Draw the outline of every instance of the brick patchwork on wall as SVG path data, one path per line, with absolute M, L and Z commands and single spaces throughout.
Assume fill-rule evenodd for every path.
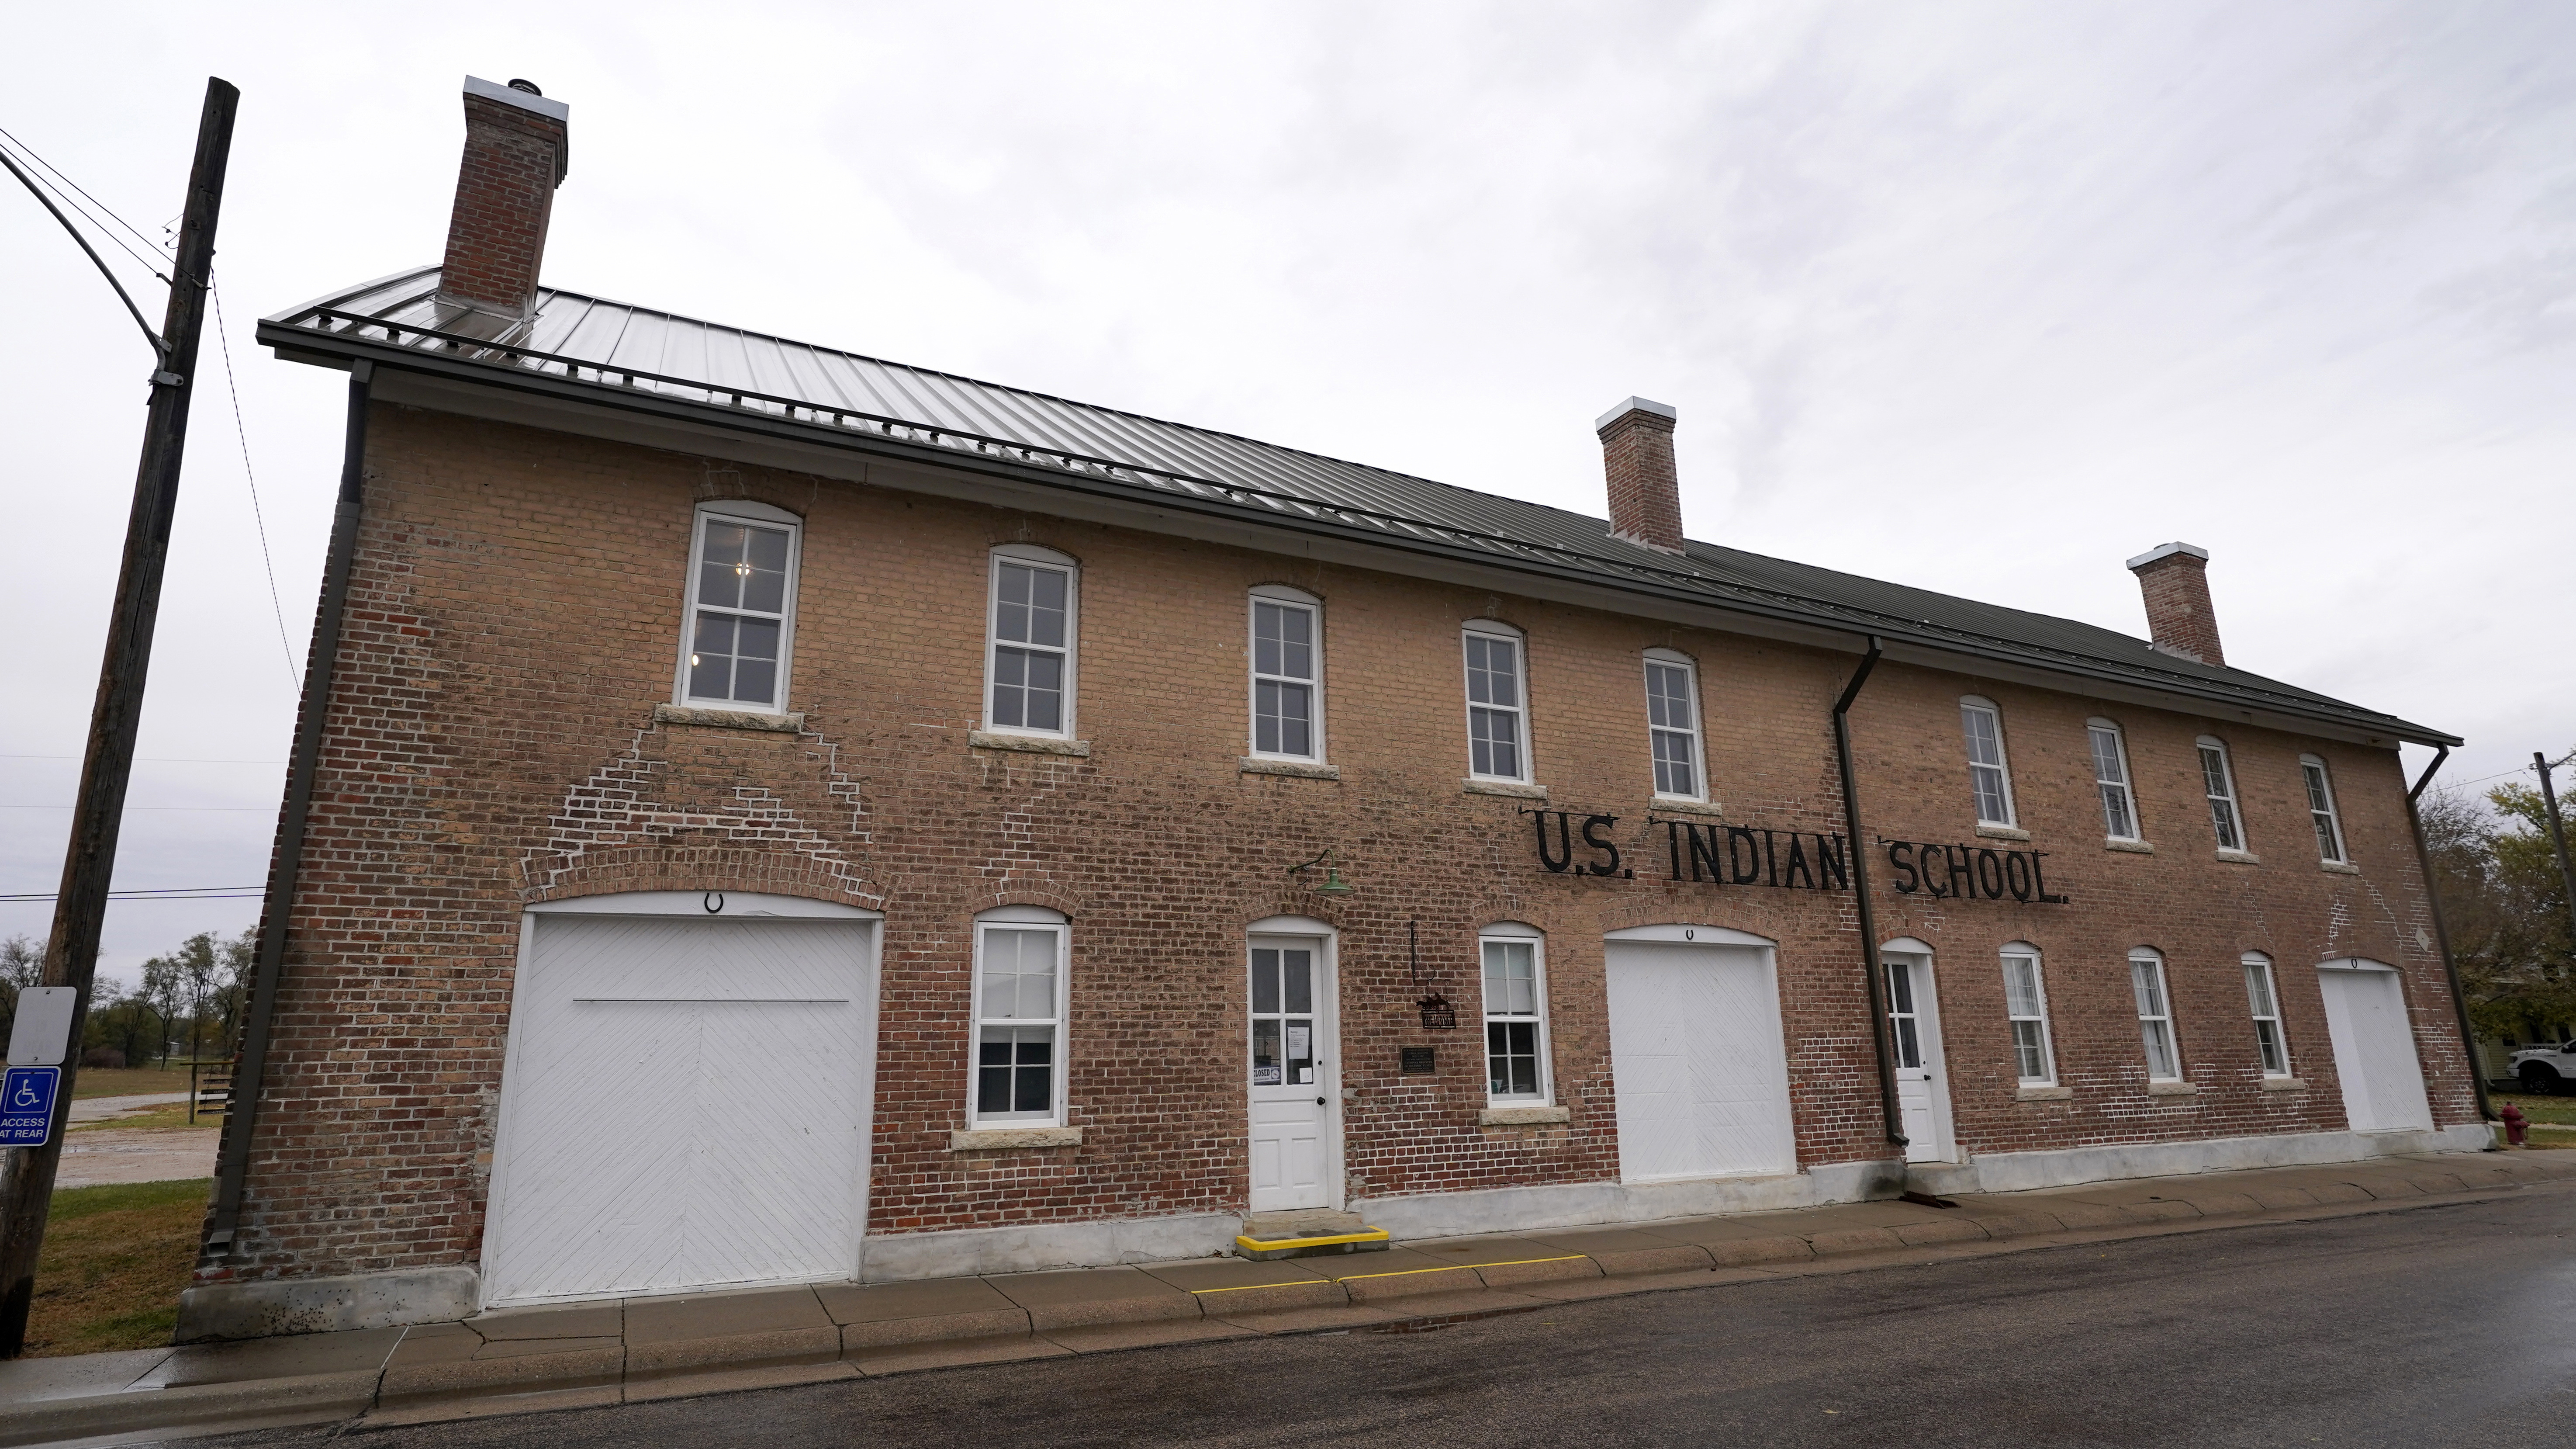
M 370 418 L 366 515 L 298 890 L 237 1257 L 206 1277 L 352 1272 L 477 1261 L 523 909 L 536 900 L 640 889 L 777 891 L 884 911 L 869 1231 L 889 1233 L 1242 1210 L 1247 1201 L 1244 932 L 1275 913 L 1320 917 L 1338 930 L 1346 1189 L 1356 1197 L 1615 1180 L 1620 1169 L 1603 966 L 1605 931 L 1658 921 L 1732 927 L 1775 941 L 1800 1166 L 1887 1157 L 1851 894 L 1667 881 L 1652 795 L 1639 651 L 1674 648 L 1698 661 L 1710 788 L 1727 822 L 1813 833 L 1845 830 L 1828 714 L 1855 656 L 1344 567 L 379 404 Z M 1853 709 L 1862 803 L 1874 837 L 1975 841 L 1957 699 L 1975 693 L 2000 706 L 2023 823 L 2065 905 L 1903 896 L 1870 843 L 1880 933 L 1929 942 L 1957 1135 L 1974 1154 L 2343 1128 L 2344 1116 L 2313 962 L 2357 954 L 2400 966 L 2438 1123 L 2475 1120 L 2392 752 L 1889 663 Z M 714 492 L 787 508 L 805 519 L 794 675 L 802 734 L 652 723 L 673 689 L 693 504 Z M 964 1152 L 973 916 L 998 904 L 1046 904 L 1070 917 L 1068 1103 L 1080 1146 Z M 1080 758 L 976 748 L 990 547 L 1036 542 L 1081 562 Z M 1459 623 L 1490 616 L 1527 630 L 1532 774 L 1556 808 L 1612 814 L 1635 879 L 1543 871 L 1524 801 L 1467 792 Z M 1286 583 L 1321 597 L 1326 729 L 1339 780 L 1245 774 L 1246 591 Z M 1485 1128 L 1476 933 L 1507 919 L 1546 933 L 1552 1073 L 1568 1124 Z M 2042 952 L 2064 1101 L 2018 1100 L 1998 952 L 2015 941 Z M 2142 944 L 2165 954 L 2190 1096 L 2148 1095 L 2125 956 Z M 2083 726 L 2100 715 L 2126 727 L 2149 854 L 2106 850 Z M 2238 958 L 2272 955 L 2299 1089 L 2263 1091 Z M 2204 733 L 2229 741 L 2256 865 L 2217 858 L 2191 744 Z M 2318 868 L 2296 764 L 2303 752 L 2330 762 L 2358 876 Z M 1288 868 L 1330 849 L 1354 895 L 1320 897 Z M 1425 1030 L 1414 1003 L 1429 988 L 1458 1005 L 1457 1030 Z M 1402 1076 L 1401 1049 L 1429 1045 L 1437 1074 Z

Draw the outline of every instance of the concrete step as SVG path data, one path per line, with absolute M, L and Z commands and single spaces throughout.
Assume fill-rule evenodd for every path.
M 1235 1256 L 1256 1261 L 1335 1255 L 1387 1249 L 1390 1245 L 1388 1234 L 1367 1224 L 1361 1215 L 1325 1209 L 1310 1209 L 1248 1214 L 1233 1249 Z
M 1252 1213 L 1243 1217 L 1241 1232 L 1243 1236 L 1264 1240 L 1338 1235 L 1365 1231 L 1369 1228 L 1360 1214 L 1318 1208 Z

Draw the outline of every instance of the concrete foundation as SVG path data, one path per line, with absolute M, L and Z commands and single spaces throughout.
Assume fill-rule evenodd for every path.
M 451 1266 L 380 1273 L 216 1283 L 191 1288 L 182 1292 L 176 1342 L 185 1343 L 408 1326 L 462 1319 L 480 1308 L 480 1274 L 472 1267 Z

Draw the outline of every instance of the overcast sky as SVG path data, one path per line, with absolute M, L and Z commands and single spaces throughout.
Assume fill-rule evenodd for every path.
M 218 348 L 206 346 L 119 887 L 257 885 L 264 877 L 338 465 L 344 378 L 256 352 L 255 317 L 440 255 L 461 140 L 460 78 L 530 78 L 571 107 L 571 159 L 544 268 L 549 283 L 1261 438 L 1597 514 L 1604 509 L 1594 415 L 1632 393 L 1677 405 L 1685 521 L 1694 537 L 2145 633 L 2126 557 L 2173 538 L 2204 545 L 2229 662 L 2468 736 L 2444 776 L 2467 782 L 2575 743 L 2569 485 L 2576 427 L 2576 6 L 2533 3 L 1656 5 L 310 6 L 35 6 L 13 19 L 0 125 L 147 233 L 177 214 L 205 75 L 243 90 L 216 270 L 288 644 L 283 644 Z M 17 548 L 0 579 L 16 662 L 0 735 L 0 891 L 54 890 L 131 488 L 149 355 L 110 293 L 36 204 L 1 176 L 0 281 L 16 341 L 0 358 Z M 250 925 L 255 900 L 116 906 L 101 963 L 115 977 L 194 930 Z M 5 904 L 0 933 L 45 933 L 50 905 Z

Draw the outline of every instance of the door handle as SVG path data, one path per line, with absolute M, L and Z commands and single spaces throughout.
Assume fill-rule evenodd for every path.
M 1315 1100 L 1318 1105 L 1327 1105 L 1327 1097 L 1319 1095 Z

